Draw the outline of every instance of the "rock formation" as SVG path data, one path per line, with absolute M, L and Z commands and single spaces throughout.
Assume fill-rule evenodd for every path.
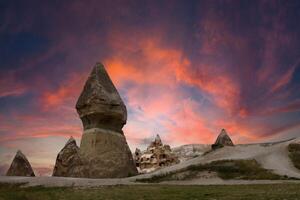
M 125 177 L 137 174 L 137 170 L 130 150 L 122 130 L 123 126 L 126 124 L 127 116 L 127 110 L 119 94 L 108 75 L 103 65 L 98 62 L 93 69 L 76 104 L 77 111 L 82 121 L 84 129 L 80 147 L 80 155 L 85 159 L 84 164 L 88 166 L 87 177 L 92 178 L 108 178 Z
M 122 129 L 126 123 L 127 117 L 127 111 L 125 106 L 119 94 L 114 86 L 105 69 L 103 65 L 99 63 L 97 63 L 89 77 L 79 98 L 77 102 L 76 107 L 78 113 L 82 121 L 85 130 L 89 130 L 95 128 L 109 130 L 119 133 L 123 134 Z
M 233 142 L 232 141 L 228 135 L 225 129 L 222 129 L 221 133 L 220 133 L 215 142 L 212 146 L 213 151 L 214 150 L 218 148 L 221 148 L 225 146 L 234 146 Z
M 19 150 L 18 150 L 15 156 L 9 169 L 8 170 L 6 175 L 9 176 L 35 176 L 35 175 L 31 166 L 25 155 Z
M 136 166 L 139 167 L 140 165 L 140 159 L 142 155 L 142 153 L 140 149 L 136 148 L 135 153 L 133 157 L 134 157 Z
M 161 139 L 159 135 L 157 134 L 154 141 L 151 142 L 148 148 L 148 149 L 152 147 L 156 147 L 161 146 L 163 145 Z
M 63 148 L 59 153 L 56 159 L 56 163 L 53 172 L 53 176 L 70 177 L 83 177 L 86 175 L 85 172 L 83 162 L 80 156 L 79 148 L 77 145 L 75 140 L 74 140 L 72 136 L 67 142 Z
M 169 145 L 163 145 L 159 135 L 157 135 L 154 141 L 151 142 L 146 151 L 142 152 L 138 149 L 136 149 L 134 157 L 135 159 L 136 165 L 138 169 L 141 173 L 147 173 L 155 170 L 162 167 L 169 166 L 180 162 L 178 158 L 172 151 Z

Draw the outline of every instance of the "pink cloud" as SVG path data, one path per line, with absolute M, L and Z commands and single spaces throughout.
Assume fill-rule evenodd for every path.
M 16 79 L 15 72 L 11 72 L 1 75 L 0 76 L 0 99 L 1 97 L 12 96 L 18 96 L 24 94 L 28 89 L 26 86 Z
M 177 69 L 177 78 L 182 81 L 188 84 L 193 85 L 197 87 L 212 96 L 213 100 L 218 106 L 222 108 L 229 113 L 234 113 L 238 107 L 240 91 L 239 92 L 239 87 L 228 75 L 224 74 L 217 74 L 207 66 L 200 65 L 197 69 L 199 69 L 196 72 L 185 68 Z
M 212 143 L 216 135 L 209 127 L 209 123 L 205 117 L 198 112 L 197 113 L 198 108 L 198 104 L 194 101 L 190 99 L 187 99 L 181 102 L 182 105 L 170 116 L 170 120 L 164 122 L 164 126 L 167 128 L 168 132 L 167 137 L 169 142 L 178 144 L 199 143 Z
M 288 84 L 291 80 L 296 69 L 300 63 L 300 60 L 298 60 L 293 66 L 289 67 L 289 68 L 278 80 L 271 89 L 271 92 L 274 92 L 280 89 Z

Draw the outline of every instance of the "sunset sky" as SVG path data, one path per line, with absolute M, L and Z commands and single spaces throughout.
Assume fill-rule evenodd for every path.
M 5 173 L 17 150 L 21 149 L 31 163 L 37 175 L 51 175 L 56 156 L 70 136 L 74 137 L 79 145 L 82 132 L 82 125 L 75 108 L 76 101 L 91 70 L 97 61 L 103 63 L 127 106 L 128 120 L 123 130 L 131 149 L 138 147 L 144 149 L 156 134 L 160 134 L 163 142 L 175 146 L 192 143 L 213 143 L 222 128 L 226 129 L 235 143 L 248 143 L 286 139 L 300 136 L 300 0 L 280 1 L 216 1 L 149 1 L 103 1 L 99 0 L 77 1 L 20 1 L 8 0 L 0 2 L 0 173 Z

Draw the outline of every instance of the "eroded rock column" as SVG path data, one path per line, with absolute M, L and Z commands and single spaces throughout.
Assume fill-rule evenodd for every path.
M 80 154 L 85 160 L 88 166 L 88 177 L 93 178 L 106 178 L 125 177 L 137 174 L 137 170 L 133 160 L 132 155 L 122 130 L 123 126 L 126 124 L 127 116 L 127 110 L 119 94 L 108 75 L 103 65 L 98 62 L 93 69 L 76 104 L 77 111 L 82 121 L 84 129 L 80 147 Z

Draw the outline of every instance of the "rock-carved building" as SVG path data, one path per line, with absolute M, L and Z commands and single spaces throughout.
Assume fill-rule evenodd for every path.
M 141 150 L 137 148 L 134 155 L 135 160 L 137 168 L 138 168 L 139 172 L 143 173 L 147 173 L 155 170 L 162 167 L 169 166 L 180 162 L 178 158 L 172 151 L 169 145 L 163 145 L 159 135 L 157 135 L 154 141 L 152 141 L 145 151 L 142 152 Z

